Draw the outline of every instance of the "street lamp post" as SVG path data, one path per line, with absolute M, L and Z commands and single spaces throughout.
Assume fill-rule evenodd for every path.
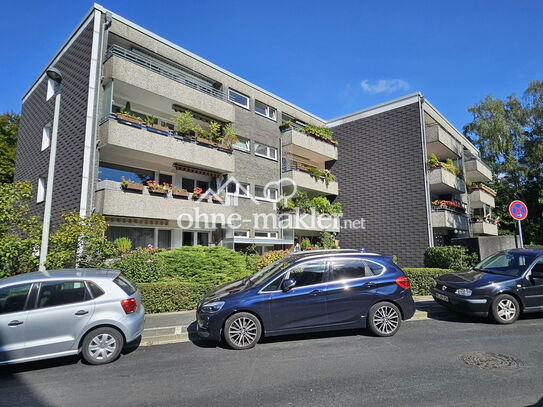
M 55 82 L 55 103 L 53 124 L 50 145 L 50 153 L 47 179 L 42 232 L 39 265 L 39 270 L 44 272 L 48 251 L 48 245 L 50 225 L 54 177 L 54 173 L 56 160 L 56 154 L 58 127 L 61 96 L 61 88 L 62 76 L 59 70 L 55 68 L 51 68 L 46 71 L 47 77 Z

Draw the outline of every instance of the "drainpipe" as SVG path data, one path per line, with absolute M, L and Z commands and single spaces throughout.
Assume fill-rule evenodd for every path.
M 427 151 L 427 140 L 425 131 L 424 110 L 423 108 L 424 98 L 423 96 L 419 94 L 418 102 L 419 108 L 419 113 L 421 136 L 422 149 L 423 163 L 424 184 L 426 200 L 426 208 L 428 223 L 427 221 L 428 233 L 429 238 L 428 241 L 430 247 L 434 247 L 434 240 L 432 224 L 432 218 L 431 201 L 427 165 L 428 158 Z

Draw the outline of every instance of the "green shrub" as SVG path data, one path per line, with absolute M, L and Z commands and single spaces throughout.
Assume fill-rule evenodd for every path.
M 156 254 L 160 253 L 155 249 L 139 248 L 131 252 L 112 262 L 109 267 L 120 270 L 127 278 L 136 283 L 147 283 L 159 281 L 164 275 L 164 263 L 162 258 Z
M 164 268 L 166 276 L 182 281 L 186 281 L 216 285 L 236 280 L 252 274 L 252 270 L 248 270 L 246 256 L 242 253 L 238 252 L 222 247 L 192 246 L 194 247 L 182 247 L 169 251 L 162 252 L 157 255 L 164 260 Z
M 430 247 L 426 249 L 424 256 L 424 263 L 425 267 L 434 268 L 442 268 L 458 270 L 469 268 L 478 262 L 478 258 L 477 254 L 468 252 L 468 249 L 462 246 L 440 246 L 436 247 Z
M 141 291 L 142 301 L 147 313 L 171 312 L 189 310 L 195 309 L 198 303 L 206 293 L 210 291 L 213 287 L 209 285 L 187 282 L 181 282 L 170 282 L 142 283 L 137 285 Z
M 251 273 L 255 273 L 256 272 L 260 269 L 259 266 L 259 262 L 260 262 L 262 258 L 263 257 L 257 254 L 246 254 L 246 263 L 247 271 Z
M 259 270 L 271 264 L 276 261 L 281 259 L 285 257 L 289 254 L 292 253 L 288 250 L 274 250 L 276 251 L 271 251 L 267 252 L 261 257 L 259 262 L 257 264 L 257 269 Z
M 119 252 L 123 254 L 128 253 L 132 248 L 132 240 L 126 237 L 121 237 L 114 240 L 113 243 Z
M 453 272 L 454 270 L 438 268 L 403 268 L 403 270 L 409 279 L 411 283 L 411 288 L 413 295 L 431 295 L 430 289 L 432 288 L 433 282 L 436 278 L 442 275 Z

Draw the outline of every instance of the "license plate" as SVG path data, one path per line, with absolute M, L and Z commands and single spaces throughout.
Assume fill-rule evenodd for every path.
M 434 293 L 435 297 L 440 300 L 447 302 L 449 301 L 449 298 L 445 295 L 438 293 Z

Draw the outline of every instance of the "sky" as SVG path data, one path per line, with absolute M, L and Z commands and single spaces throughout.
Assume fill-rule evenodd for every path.
M 281 97 L 325 119 L 329 119 L 393 99 L 418 90 L 460 130 L 472 117 L 466 109 L 489 94 L 502 98 L 512 93 L 522 94 L 531 80 L 543 80 L 543 2 L 538 0 L 482 1 L 475 0 L 423 1 L 304 0 L 276 1 L 156 0 L 151 2 L 140 0 L 125 1 L 103 0 L 100 4 L 116 13 Z M 91 7 L 93 2 L 79 0 L 19 1 L 8 0 L 3 3 L 0 30 L 4 52 L 0 66 L 0 113 L 8 110 L 19 112 L 23 95 L 51 58 Z

